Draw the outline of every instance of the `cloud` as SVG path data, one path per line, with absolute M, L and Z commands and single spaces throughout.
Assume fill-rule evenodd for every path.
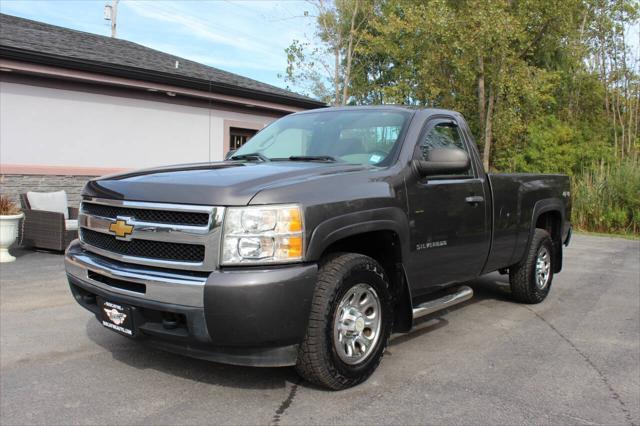
M 250 18 L 238 19 L 238 15 L 228 14 L 228 5 L 224 3 L 188 3 L 199 7 L 203 13 L 197 16 L 197 11 L 183 8 L 184 3 L 166 2 L 122 2 L 137 14 L 143 17 L 171 24 L 166 30 L 173 31 L 180 30 L 198 38 L 217 44 L 230 47 L 244 51 L 254 53 L 274 59 L 282 55 L 281 50 L 275 51 L 273 45 L 265 42 L 266 35 L 260 36 L 260 26 L 254 17 Z M 220 9 L 220 5 L 227 6 L 227 10 Z M 248 28 L 251 32 L 247 33 Z
M 259 61 L 255 62 L 241 58 L 235 59 L 225 55 L 205 53 L 200 52 L 199 49 L 188 48 L 181 44 L 162 43 L 151 41 L 140 43 L 146 46 L 160 51 L 182 57 L 193 61 L 208 65 L 225 69 L 249 69 L 269 71 L 276 71 L 280 72 L 283 67 L 279 65 L 273 66 Z
M 183 27 L 191 33 L 199 37 L 218 43 L 244 49 L 248 47 L 247 43 L 234 37 L 217 32 L 211 24 L 197 17 L 191 16 L 184 11 L 170 3 L 160 2 L 130 2 L 125 4 L 139 15 L 145 17 L 178 25 Z

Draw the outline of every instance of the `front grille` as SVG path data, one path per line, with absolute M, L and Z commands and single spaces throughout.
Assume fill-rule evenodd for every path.
M 155 259 L 170 261 L 193 262 L 203 262 L 205 254 L 205 247 L 202 245 L 155 241 L 136 239 L 129 241 L 118 240 L 114 236 L 84 228 L 81 228 L 81 239 L 86 243 L 97 248 L 122 255 Z
M 209 214 L 198 212 L 186 212 L 162 210 L 144 209 L 123 207 L 82 202 L 82 211 L 90 215 L 98 216 L 115 219 L 119 216 L 131 217 L 140 222 L 146 222 L 192 226 L 206 226 L 209 222 Z

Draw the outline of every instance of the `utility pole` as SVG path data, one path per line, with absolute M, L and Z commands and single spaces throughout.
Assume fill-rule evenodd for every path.
M 105 20 L 111 21 L 111 37 L 116 39 L 117 29 L 116 31 L 117 19 L 117 10 L 118 4 L 120 0 L 112 0 L 112 5 L 106 4 L 104 10 L 104 16 Z

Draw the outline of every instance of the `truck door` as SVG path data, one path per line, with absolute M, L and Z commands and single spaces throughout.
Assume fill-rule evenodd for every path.
M 447 117 L 434 119 L 427 121 L 414 151 L 414 159 L 425 159 L 429 149 L 449 147 L 463 149 L 470 155 L 471 164 L 468 170 L 462 174 L 421 177 L 414 169 L 406 179 L 410 225 L 411 252 L 407 271 L 414 296 L 428 292 L 446 284 L 468 280 L 478 276 L 486 259 L 490 243 L 490 226 L 488 212 L 490 201 L 489 194 L 485 194 L 485 176 L 476 160 L 477 151 L 469 149 L 471 141 L 465 139 L 464 135 L 455 119 Z

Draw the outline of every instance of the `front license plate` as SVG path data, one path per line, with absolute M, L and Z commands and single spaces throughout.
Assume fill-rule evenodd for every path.
M 106 301 L 101 301 L 101 321 L 104 326 L 118 332 L 128 336 L 133 336 L 134 333 L 133 328 L 132 311 L 130 307 L 122 304 Z

